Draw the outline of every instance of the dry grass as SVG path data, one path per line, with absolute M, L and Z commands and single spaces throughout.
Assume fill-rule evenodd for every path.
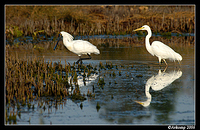
M 56 34 L 62 30 L 66 31 L 75 35 L 83 35 L 106 34 L 123 34 L 132 33 L 132 30 L 145 24 L 149 24 L 154 32 L 169 32 L 173 31 L 194 33 L 194 26 L 195 6 L 192 5 L 190 6 L 134 6 L 136 5 L 128 6 L 119 5 L 115 6 L 111 5 L 85 6 L 80 6 L 76 5 L 72 6 L 12 6 L 8 5 L 10 6 L 6 6 L 6 36 L 12 35 L 16 36 L 20 36 L 20 32 L 23 35 L 31 35 L 37 30 L 44 30 L 43 33 L 50 36 Z

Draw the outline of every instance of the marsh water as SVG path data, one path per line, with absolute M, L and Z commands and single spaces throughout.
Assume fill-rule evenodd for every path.
M 37 100 L 33 100 L 32 104 L 34 104 L 35 108 L 30 110 L 26 105 L 20 109 L 21 114 L 17 116 L 17 124 L 31 124 L 35 125 L 40 124 L 54 124 L 58 125 L 79 124 L 124 124 L 143 125 L 174 124 L 195 125 L 195 46 L 190 44 L 184 45 L 180 43 L 170 44 L 169 46 L 182 55 L 183 59 L 180 66 L 176 61 L 175 63 L 168 60 L 168 67 L 163 63 L 159 66 L 157 57 L 154 57 L 147 52 L 144 43 L 140 46 L 130 47 L 99 47 L 101 54 L 99 55 L 92 55 L 92 59 L 83 61 L 84 66 L 89 64 L 98 69 L 100 62 L 104 65 L 113 63 L 111 64 L 115 67 L 98 70 L 98 73 L 92 74 L 84 80 L 82 76 L 78 76 L 78 82 L 81 93 L 87 94 L 88 90 L 93 92 L 95 94 L 95 98 L 88 98 L 84 101 L 72 100 L 66 97 L 59 101 L 52 97 L 41 97 Z M 67 50 L 50 53 L 41 53 L 36 55 L 39 57 L 44 57 L 46 61 L 58 62 L 60 61 L 64 66 L 65 62 L 72 64 L 78 59 L 78 56 L 70 52 Z M 99 79 L 104 79 L 105 85 L 99 86 L 98 84 Z M 31 57 L 32 55 L 27 55 Z

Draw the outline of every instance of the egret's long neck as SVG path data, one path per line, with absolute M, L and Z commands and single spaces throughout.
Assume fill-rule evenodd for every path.
M 151 94 L 149 93 L 150 85 L 151 84 L 146 84 L 145 89 L 145 94 L 147 98 L 148 101 L 151 101 Z
M 150 85 L 151 84 L 146 84 L 145 89 L 145 94 L 147 98 L 147 100 L 143 102 L 143 106 L 146 107 L 150 105 L 151 101 L 151 94 L 149 93 Z
M 147 30 L 148 34 L 145 39 L 145 45 L 147 50 L 150 54 L 154 56 L 154 54 L 151 48 L 151 46 L 149 40 L 152 34 L 151 30 L 150 29 L 150 28 Z

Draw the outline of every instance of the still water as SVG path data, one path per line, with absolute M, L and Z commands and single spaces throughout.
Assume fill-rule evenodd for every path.
M 73 101 L 69 98 L 65 98 L 61 101 L 57 101 L 52 97 L 42 97 L 38 100 L 33 102 L 35 109 L 28 109 L 27 106 L 20 108 L 21 115 L 17 117 L 17 124 L 59 124 L 63 125 L 72 124 L 124 124 L 143 125 L 174 124 L 195 125 L 195 64 L 194 45 L 184 45 L 180 46 L 175 44 L 169 45 L 169 46 L 182 55 L 183 59 L 180 66 L 178 63 L 171 62 L 167 60 L 169 66 L 166 68 L 164 62 L 160 67 L 157 58 L 150 55 L 146 50 L 145 45 L 134 47 L 121 47 L 117 48 L 111 47 L 106 48 L 104 47 L 99 47 L 101 54 L 99 55 L 93 55 L 91 60 L 82 61 L 84 65 L 90 64 L 94 67 L 98 68 L 101 61 L 104 66 L 107 63 L 111 63 L 114 67 L 110 69 L 102 69 L 96 74 L 91 74 L 83 83 L 83 77 L 78 76 L 78 82 L 81 93 L 87 94 L 88 90 L 93 92 L 95 94 L 95 98 L 87 98 L 87 100 L 82 101 Z M 39 54 L 38 56 L 44 56 L 45 60 L 56 62 L 61 61 L 62 64 L 65 64 L 65 60 L 72 65 L 78 58 L 78 56 L 66 50 L 64 52 L 46 53 Z M 101 86 L 98 85 L 98 79 L 104 79 L 105 85 Z M 101 107 L 97 108 L 97 103 Z

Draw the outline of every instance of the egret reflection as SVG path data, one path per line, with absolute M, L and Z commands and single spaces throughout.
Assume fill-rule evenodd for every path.
M 166 67 L 165 69 L 162 73 L 160 69 L 155 77 L 154 75 L 150 78 L 147 80 L 145 87 L 145 94 L 147 98 L 147 100 L 142 102 L 143 101 L 134 101 L 140 104 L 145 107 L 149 106 L 151 102 L 152 97 L 150 93 L 149 94 L 150 86 L 154 91 L 158 91 L 161 90 L 166 87 L 168 86 L 174 81 L 182 76 L 182 72 L 181 70 L 175 71 L 175 70 L 168 73 L 164 72 L 166 71 Z

